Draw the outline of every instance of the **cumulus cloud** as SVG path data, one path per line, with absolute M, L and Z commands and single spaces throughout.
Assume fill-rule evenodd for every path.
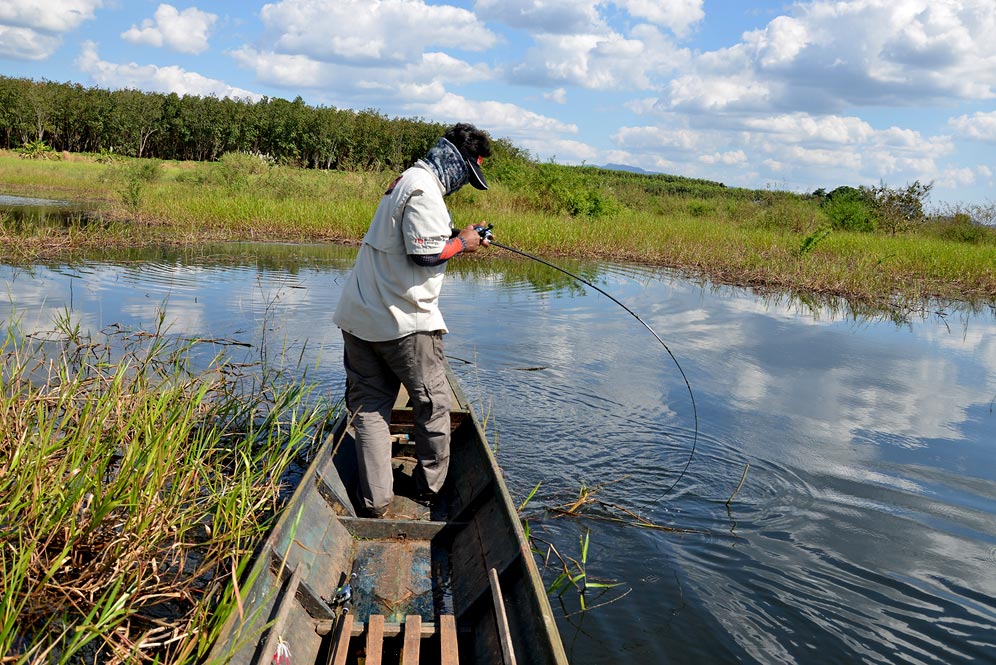
M 323 3 L 312 0 L 282 0 L 262 6 L 260 14 L 273 50 L 278 53 L 306 56 L 324 62 L 366 65 L 386 65 L 417 61 L 431 46 L 456 48 L 472 51 L 486 50 L 496 43 L 498 37 L 487 29 L 471 11 L 447 5 L 428 5 L 422 0 L 344 0 L 334 3 Z
M 181 95 L 213 96 L 257 100 L 263 95 L 229 85 L 222 81 L 212 79 L 176 66 L 139 65 L 135 63 L 121 64 L 100 60 L 96 43 L 87 40 L 83 45 L 80 55 L 76 61 L 77 67 L 92 78 L 98 85 L 116 89 L 130 88 L 167 93 L 174 92 Z
M 668 29 L 677 35 L 686 35 L 691 27 L 704 18 L 703 0 L 671 0 L 664 2 L 657 0 L 614 0 L 608 3 L 595 0 L 476 0 L 475 9 L 482 18 L 535 34 L 552 34 L 567 35 L 585 32 L 608 32 L 608 26 L 604 14 L 610 5 L 626 13 L 635 23 L 646 22 Z
M 42 60 L 52 55 L 62 45 L 62 35 L 76 29 L 84 22 L 94 18 L 94 11 L 103 6 L 103 0 L 50 0 L 42 4 L 35 0 L 6 0 L 0 3 L 0 57 L 24 60 Z
M 445 85 L 484 81 L 493 77 L 493 73 L 485 65 L 472 65 L 441 52 L 426 53 L 418 60 L 403 66 L 383 67 L 364 67 L 324 62 L 305 55 L 290 55 L 244 47 L 228 53 L 239 66 L 253 70 L 257 79 L 266 84 L 292 90 L 311 88 L 322 98 L 334 93 L 335 98 L 325 101 L 337 104 L 387 107 L 415 103 L 430 103 L 440 100 L 446 93 Z
M 612 31 L 602 33 L 586 32 L 569 35 L 543 34 L 534 36 L 534 46 L 528 49 L 520 62 L 509 68 L 509 77 L 513 82 L 544 87 L 570 85 L 591 89 L 616 90 L 654 88 L 662 75 L 668 74 L 689 58 L 687 51 L 681 49 L 654 27 L 643 25 L 633 29 L 628 36 Z
M 0 57 L 22 60 L 42 60 L 50 56 L 61 44 L 61 37 L 50 35 L 27 28 L 11 27 L 0 25 Z
M 702 20 L 706 16 L 703 7 L 703 0 L 671 0 L 665 3 L 658 0 L 615 0 L 614 4 L 628 12 L 633 17 L 646 20 L 658 25 L 666 27 L 679 36 L 687 34 L 691 27 Z
M 666 86 L 661 103 L 668 108 L 720 112 L 752 112 L 763 108 L 833 113 L 851 105 L 887 105 L 958 99 L 990 99 L 996 97 L 996 40 L 990 38 L 996 28 L 996 4 L 985 0 L 853 0 L 849 2 L 820 1 L 792 5 L 792 15 L 776 17 L 763 28 L 745 33 L 741 44 L 698 55 L 690 69 Z
M 431 104 L 421 105 L 412 105 L 410 110 L 449 121 L 463 121 L 487 128 L 492 134 L 542 138 L 550 140 L 552 136 L 564 134 L 577 134 L 577 125 L 564 123 L 556 119 L 529 111 L 515 104 L 492 101 L 476 101 L 449 92 L 439 100 Z
M 996 142 L 996 112 L 978 112 L 972 115 L 962 115 L 949 120 L 949 125 L 960 135 L 969 139 L 990 142 Z
M 719 152 L 700 156 L 698 160 L 705 164 L 721 164 L 729 166 L 744 164 L 748 162 L 747 154 L 742 150 L 734 150 L 721 153 Z
M 218 16 L 192 7 L 179 12 L 173 5 L 160 4 L 156 10 L 153 19 L 145 19 L 140 27 L 134 25 L 127 31 L 121 34 L 122 39 L 131 43 L 160 47 L 164 46 L 183 53 L 198 54 L 207 50 L 209 36 Z
M 33 0 L 5 0 L 0 6 L 0 24 L 13 27 L 21 27 L 48 33 L 66 33 L 79 27 L 84 21 L 93 19 L 95 10 L 103 6 L 103 0 L 47 0 L 43 3 Z

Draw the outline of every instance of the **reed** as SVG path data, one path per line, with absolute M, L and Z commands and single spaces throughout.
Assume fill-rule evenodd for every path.
M 0 578 L 3 590 L 0 606 L 0 653 L 4 662 L 198 662 L 236 604 L 228 580 L 241 574 L 278 506 L 292 462 L 319 438 L 329 410 L 312 402 L 304 386 L 227 365 L 221 357 L 197 372 L 188 360 L 193 343 L 172 338 L 160 327 L 149 332 L 116 330 L 90 336 L 64 316 L 47 335 L 22 335 L 12 322 L 0 346 L 3 361 L 0 388 Z

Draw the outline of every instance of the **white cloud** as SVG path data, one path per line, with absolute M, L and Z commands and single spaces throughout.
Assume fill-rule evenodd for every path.
M 168 93 L 174 92 L 180 95 L 188 94 L 202 96 L 210 96 L 252 99 L 259 99 L 262 95 L 229 85 L 219 80 L 207 78 L 197 73 L 188 71 L 176 66 L 139 65 L 135 63 L 119 64 L 101 60 L 94 42 L 88 41 L 83 44 L 80 56 L 76 59 L 76 64 L 81 71 L 88 75 L 99 85 L 111 88 L 130 88 Z
M 94 10 L 103 7 L 103 0 L 47 0 L 43 3 L 36 0 L 6 0 L 0 4 L 0 25 L 25 28 L 50 33 L 66 33 L 79 27 L 83 22 L 94 18 Z
M 701 146 L 700 133 L 692 130 L 684 129 L 666 129 L 661 127 L 645 126 L 643 127 L 621 127 L 612 138 L 616 144 L 625 147 L 651 152 L 662 149 L 676 149 L 680 151 L 691 152 L 696 150 Z
M 703 0 L 670 0 L 662 2 L 661 0 L 614 0 L 613 4 L 625 10 L 633 17 L 647 20 L 655 24 L 666 27 L 679 36 L 687 34 L 690 28 L 704 18 Z
M 955 188 L 969 186 L 975 184 L 976 180 L 976 172 L 970 168 L 957 168 L 955 169 L 948 169 L 941 171 L 934 180 L 935 186 Z
M 476 0 L 475 11 L 486 20 L 502 23 L 511 27 L 525 30 L 531 33 L 568 35 L 603 31 L 607 29 L 597 10 L 595 0 Z
M 538 160 L 545 161 L 555 158 L 558 163 L 579 164 L 591 164 L 601 160 L 601 152 L 595 148 L 581 141 L 558 139 L 540 138 L 524 138 L 517 142 Z
M 560 87 L 543 94 L 543 98 L 561 105 L 565 104 L 567 100 L 567 92 L 564 87 Z
M 978 112 L 972 115 L 962 115 L 951 119 L 948 124 L 961 135 L 969 139 L 991 142 L 996 142 L 996 112 Z
M 776 17 L 763 28 L 745 33 L 743 43 L 696 56 L 693 66 L 667 85 L 663 106 L 687 111 L 740 112 L 763 110 L 805 110 L 818 113 L 832 113 L 849 106 L 904 105 L 956 99 L 996 99 L 996 41 L 990 36 L 996 32 L 996 4 L 988 0 L 878 0 L 822 1 L 792 4 L 791 15 Z
M 217 19 L 217 15 L 205 12 L 193 7 L 179 11 L 171 5 L 161 3 L 156 10 L 153 19 L 144 20 L 141 27 L 133 26 L 127 31 L 121 34 L 122 39 L 131 43 L 150 45 L 156 47 L 166 46 L 181 53 L 200 54 L 208 49 L 208 37 Z
M 491 134 L 541 138 L 548 140 L 553 136 L 578 133 L 576 125 L 564 123 L 556 119 L 529 111 L 519 106 L 505 102 L 472 100 L 448 92 L 439 101 L 426 105 L 413 104 L 409 107 L 413 112 L 422 113 L 431 117 L 453 122 L 460 121 L 468 122 L 487 129 Z
M 591 89 L 614 90 L 655 88 L 661 75 L 668 73 L 689 59 L 688 52 L 678 48 L 655 27 L 644 25 L 635 27 L 628 37 L 615 32 L 600 33 L 588 32 L 569 35 L 547 34 L 537 35 L 534 40 L 535 45 L 527 50 L 521 61 L 509 69 L 509 77 L 513 82 L 544 87 L 570 85 Z
M 440 101 L 446 94 L 446 85 L 486 81 L 495 75 L 484 65 L 473 66 L 444 53 L 435 52 L 427 53 L 420 59 L 404 66 L 378 67 L 361 67 L 323 62 L 304 55 L 292 55 L 276 53 L 271 51 L 261 52 L 248 47 L 244 47 L 229 53 L 239 66 L 251 69 L 262 83 L 291 90 L 310 88 L 323 97 L 334 91 L 335 98 L 326 100 L 337 105 L 355 105 L 383 107 L 418 104 L 429 104 Z
M 699 161 L 705 164 L 721 164 L 729 166 L 745 164 L 749 161 L 746 154 L 743 150 L 733 150 L 728 152 L 703 155 L 699 157 Z
M 48 58 L 61 44 L 61 38 L 26 28 L 0 26 L 0 57 L 22 60 L 42 60 Z
M 873 136 L 875 131 L 867 122 L 857 117 L 825 116 L 814 116 L 803 113 L 796 113 L 773 116 L 756 116 L 745 119 L 743 124 L 747 129 L 789 136 L 796 141 L 805 140 L 824 143 L 851 145 L 864 142 Z
M 78 28 L 83 22 L 94 18 L 94 11 L 103 6 L 103 0 L 49 0 L 43 4 L 36 0 L 4 0 L 0 5 L 0 56 L 20 60 L 42 60 L 51 56 L 62 45 L 62 35 Z
M 702 0 L 613 0 L 602 2 L 595 0 L 476 0 L 475 11 L 486 20 L 496 22 L 534 34 L 567 35 L 582 33 L 608 33 L 605 7 L 611 5 L 627 14 L 638 23 L 645 21 L 670 30 L 680 36 L 687 34 L 691 28 L 705 17 Z
M 469 11 L 448 5 L 428 5 L 422 0 L 347 0 L 331 3 L 308 0 L 282 0 L 262 6 L 260 16 L 275 52 L 292 55 L 304 55 L 323 62 L 369 65 L 413 62 L 418 60 L 429 46 L 453 47 L 471 51 L 485 50 L 496 43 L 497 37 Z

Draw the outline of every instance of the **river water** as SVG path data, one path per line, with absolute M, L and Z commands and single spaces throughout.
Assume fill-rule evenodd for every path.
M 636 311 L 665 341 L 687 376 L 695 402 L 668 352 L 640 323 L 604 296 L 536 263 L 502 259 L 495 248 L 488 259 L 452 261 L 441 303 L 448 324 L 447 353 L 465 391 L 477 402 L 516 500 L 541 485 L 525 510 L 538 544 L 552 543 L 563 556 L 581 560 L 581 538 L 588 534 L 587 579 L 619 586 L 588 589 L 584 613 L 576 591 L 552 598 L 571 663 L 996 663 L 996 319 L 991 309 L 933 308 L 903 321 L 855 313 L 841 303 L 816 305 L 682 278 L 666 271 L 625 265 L 565 263 Z M 216 339 L 204 352 L 245 356 L 303 374 L 332 400 L 342 394 L 341 336 L 330 320 L 354 250 L 324 245 L 231 245 L 184 252 L 136 252 L 75 263 L 0 268 L 7 293 L 0 301 L 0 320 L 16 320 L 21 333 L 50 331 L 66 312 L 88 332 L 116 325 L 151 331 L 161 311 L 170 335 Z M 577 499 L 582 487 L 590 492 L 582 519 L 547 511 Z M 624 510 L 665 528 L 640 527 Z M 552 565 L 544 574 L 549 583 L 558 573 Z

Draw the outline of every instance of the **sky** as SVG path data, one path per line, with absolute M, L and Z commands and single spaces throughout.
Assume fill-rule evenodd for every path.
M 317 0 L 152 2 L 129 0 L 0 0 L 0 74 L 111 89 L 123 88 L 217 97 L 303 99 L 308 105 L 378 111 L 390 117 L 414 117 L 441 123 L 470 122 L 528 151 L 536 159 L 568 164 L 619 165 L 722 182 L 730 186 L 806 192 L 846 185 L 903 187 L 916 181 L 932 184 L 931 205 L 987 205 L 996 198 L 996 0 L 818 0 L 789 3 L 752 0 Z

